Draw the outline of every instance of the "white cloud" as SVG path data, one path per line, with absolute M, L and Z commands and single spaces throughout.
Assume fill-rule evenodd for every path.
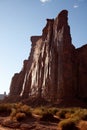
M 80 6 L 78 5 L 74 5 L 73 8 L 78 8 Z
M 76 0 L 76 2 L 74 4 L 73 8 L 78 8 L 81 4 L 82 3 L 86 1 L 87 0 Z
M 49 2 L 51 0 L 40 0 L 42 3 Z

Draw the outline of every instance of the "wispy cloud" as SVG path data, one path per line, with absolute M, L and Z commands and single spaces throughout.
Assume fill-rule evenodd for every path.
M 86 1 L 84 0 L 75 0 L 75 2 L 73 8 L 78 8 L 81 4 L 82 3 Z
M 40 0 L 40 2 L 45 3 L 45 2 L 49 2 L 51 0 Z
M 78 8 L 80 6 L 75 4 L 73 7 L 74 8 Z
M 80 2 L 84 2 L 86 0 L 77 0 Z

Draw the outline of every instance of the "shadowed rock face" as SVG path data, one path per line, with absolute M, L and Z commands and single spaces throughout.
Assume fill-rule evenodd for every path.
M 32 36 L 31 39 L 32 44 L 31 51 L 30 55 L 28 59 L 24 61 L 23 67 L 20 73 L 14 75 L 11 82 L 10 91 L 9 96 L 20 96 L 25 99 L 29 97 L 39 98 L 43 98 L 48 101 L 56 102 L 60 99 L 68 99 L 77 97 L 86 98 L 87 96 L 86 88 L 87 84 L 87 79 L 86 81 L 87 75 L 87 59 L 86 61 L 87 55 L 87 46 L 85 45 L 84 47 L 77 49 L 72 45 L 72 41 L 70 33 L 70 28 L 68 24 L 68 12 L 67 10 L 63 10 L 55 19 L 47 19 L 47 23 L 45 27 L 42 32 L 42 36 Z
M 87 98 L 87 45 L 82 46 L 84 47 L 78 48 L 76 54 L 77 52 L 77 82 L 78 90 L 78 94 L 80 98 Z

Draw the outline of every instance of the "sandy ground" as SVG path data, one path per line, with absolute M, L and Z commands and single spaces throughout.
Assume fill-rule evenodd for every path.
M 0 130 L 14 130 L 6 127 L 2 127 L 0 124 Z M 20 130 L 18 129 L 13 129 L 16 130 Z
M 58 127 L 58 123 L 49 122 L 41 121 L 38 120 L 38 116 L 37 118 L 36 116 L 34 120 L 31 119 L 27 121 L 21 122 L 21 125 L 25 124 L 29 125 L 29 130 L 59 130 Z M 17 129 L 18 128 L 13 128 L 3 127 L 1 124 L 0 126 L 0 130 L 21 130 L 21 128 Z M 0 117 L 0 120 L 6 120 L 5 116 L 4 118 Z

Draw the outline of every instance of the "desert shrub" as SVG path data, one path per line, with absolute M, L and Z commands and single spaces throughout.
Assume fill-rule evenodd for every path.
M 52 110 L 48 108 L 49 109 L 45 108 L 41 114 L 40 122 L 41 121 L 46 121 L 50 122 L 48 121 L 53 122 L 57 122 L 57 124 L 60 120 L 58 118 L 54 117 L 54 111 L 50 111 Z
M 11 112 L 10 116 L 12 120 L 18 120 L 18 121 L 27 116 L 32 116 L 32 114 L 29 106 L 25 105 L 21 104 L 23 103 L 17 103 L 19 104 L 14 104 L 11 110 Z
M 60 110 L 58 108 L 54 107 L 50 108 L 48 108 L 49 113 L 53 113 L 51 114 L 56 115 L 56 113 Z
M 11 108 L 10 104 L 0 104 L 0 115 L 3 116 L 9 116 L 11 112 Z
M 32 112 L 37 115 L 38 115 L 42 116 L 43 114 L 44 113 L 48 110 L 44 107 L 36 107 L 38 108 L 34 108 Z
M 80 116 L 82 120 L 87 120 L 87 109 L 82 109 L 81 116 Z
M 72 114 L 76 113 L 74 112 L 79 108 L 67 108 L 68 112 L 70 112 Z
M 87 114 L 83 115 L 82 115 L 81 119 L 84 120 L 86 120 L 87 122 Z
M 87 109 L 83 109 L 80 113 L 80 119 L 85 120 L 87 120 Z
M 12 108 L 12 113 L 11 111 L 10 117 L 12 120 L 16 120 L 16 118 L 17 110 L 14 108 Z
M 68 111 L 65 115 L 65 119 L 71 118 L 72 116 L 73 115 L 69 112 Z
M 74 130 L 74 129 L 76 126 L 75 122 L 73 120 L 69 119 L 64 119 L 66 120 L 62 120 L 59 124 L 59 127 L 63 128 L 61 129 L 64 130 Z
M 72 116 L 75 112 L 75 110 L 71 108 L 67 108 L 66 110 L 65 117 L 67 119 L 72 117 Z
M 23 113 L 20 112 L 16 114 L 16 119 L 17 121 L 21 121 L 25 119 L 26 115 L 27 114 Z
M 60 109 L 59 112 L 56 113 L 56 115 L 60 118 L 64 119 L 67 112 L 67 110 L 65 109 Z
M 41 118 L 39 119 L 42 121 L 52 121 L 53 119 L 53 114 L 48 112 L 44 112 L 46 113 L 43 113 Z
M 31 108 L 29 106 L 25 105 L 23 105 L 22 107 L 21 105 L 20 111 L 24 113 L 29 116 L 32 116 Z
M 14 103 L 13 106 L 16 110 L 17 109 L 22 108 L 20 107 L 24 105 L 20 102 L 18 103 Z
M 78 120 L 87 120 L 87 109 L 82 109 L 80 108 L 76 110 L 74 114 L 72 114 L 72 118 L 78 118 Z

